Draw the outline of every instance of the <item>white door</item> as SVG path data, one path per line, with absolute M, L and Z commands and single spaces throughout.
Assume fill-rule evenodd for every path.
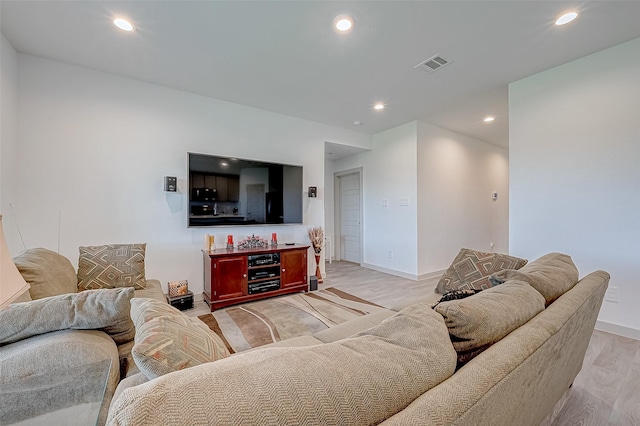
M 247 215 L 246 220 L 254 220 L 259 223 L 263 223 L 265 220 L 265 188 L 264 184 L 251 184 L 247 186 Z
M 359 173 L 353 173 L 339 177 L 340 183 L 340 240 L 341 259 L 347 261 L 357 263 L 361 263 L 361 256 L 360 249 L 361 245 L 360 224 L 360 208 L 360 178 Z

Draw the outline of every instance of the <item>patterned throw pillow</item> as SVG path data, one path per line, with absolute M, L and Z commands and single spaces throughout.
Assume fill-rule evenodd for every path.
M 80 253 L 77 277 L 77 286 L 79 291 L 94 289 L 124 287 L 133 287 L 137 290 L 146 289 L 145 270 L 145 256 L 146 244 L 113 244 L 115 245 L 91 246 L 80 247 Z
M 486 253 L 464 248 L 460 251 L 450 266 L 441 278 L 435 290 L 436 293 L 442 294 L 448 291 L 463 289 L 474 289 L 481 290 L 489 288 L 493 286 L 489 279 L 489 276 L 504 269 L 511 269 L 516 270 L 524 266 L 527 262 L 527 260 L 503 254 L 495 253 Z
M 142 373 L 151 380 L 165 374 L 228 357 L 229 353 L 223 341 L 204 324 L 196 318 L 191 318 L 167 304 L 156 300 L 143 298 L 134 298 L 131 302 L 131 317 L 136 327 L 135 344 L 132 350 L 132 355 L 136 364 Z

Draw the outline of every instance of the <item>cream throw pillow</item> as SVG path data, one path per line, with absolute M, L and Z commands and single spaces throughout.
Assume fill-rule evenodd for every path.
M 434 309 L 444 317 L 454 348 L 458 354 L 458 361 L 461 365 L 480 352 L 526 323 L 545 308 L 544 298 L 532 287 L 528 283 L 521 281 L 510 281 L 466 298 L 439 303 Z
M 151 380 L 165 374 L 227 357 L 229 353 L 223 341 L 204 324 L 197 319 L 189 317 L 177 309 L 165 303 L 153 299 L 139 298 L 133 298 L 131 304 L 131 316 L 136 327 L 135 343 L 132 349 L 132 355 L 136 364 L 141 372 Z
M 57 295 L 77 292 L 77 281 L 76 272 L 73 266 L 67 258 L 55 252 L 42 248 L 33 248 L 26 251 L 13 259 L 16 266 L 25 280 L 31 286 L 29 290 L 31 299 L 39 299 Z
M 549 253 L 530 263 L 524 267 L 518 270 L 504 270 L 496 273 L 489 278 L 493 281 L 499 283 L 511 280 L 519 280 L 527 282 L 545 297 L 547 306 L 574 286 L 579 281 L 579 272 L 571 257 L 565 254 L 559 253 Z

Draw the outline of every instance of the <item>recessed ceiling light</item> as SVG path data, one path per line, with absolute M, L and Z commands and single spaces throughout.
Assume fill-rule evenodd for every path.
M 376 110 L 383 110 L 385 107 L 386 106 L 382 103 L 377 103 L 372 107 Z
M 335 18 L 333 23 L 336 30 L 343 33 L 350 31 L 353 27 L 354 21 L 352 17 L 347 15 L 340 15 Z
M 564 25 L 572 21 L 577 18 L 578 14 L 575 12 L 568 12 L 559 17 L 555 22 L 555 25 Z
M 485 117 L 483 121 L 486 123 L 493 122 L 495 119 L 496 118 L 492 116 L 489 116 Z
M 228 163 L 226 162 L 221 162 L 221 164 L 220 162 L 221 166 L 228 166 Z
M 361 126 L 362 124 L 362 122 L 360 121 L 354 121 L 353 124 L 355 126 Z
M 136 28 L 130 22 L 126 20 L 121 18 L 118 18 L 113 21 L 114 25 L 123 30 L 129 32 L 134 30 Z

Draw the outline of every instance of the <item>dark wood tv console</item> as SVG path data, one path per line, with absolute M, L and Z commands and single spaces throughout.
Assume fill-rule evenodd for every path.
M 209 305 L 212 312 L 219 308 L 231 305 L 295 292 L 308 291 L 307 254 L 309 246 L 305 245 L 280 245 L 273 247 L 263 248 L 237 249 L 203 250 L 204 270 L 204 301 Z

